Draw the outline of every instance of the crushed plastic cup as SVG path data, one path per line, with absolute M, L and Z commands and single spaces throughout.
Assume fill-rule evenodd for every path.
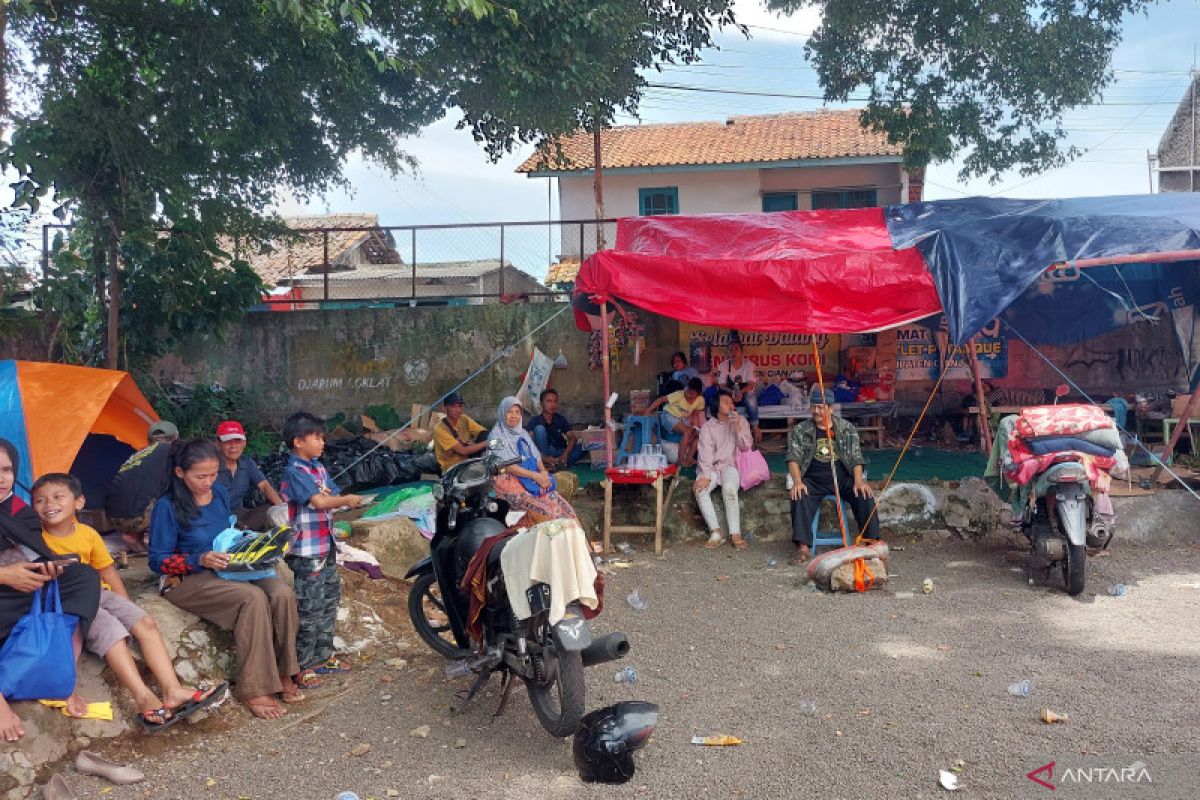
M 360 800 L 359 795 L 353 792 L 349 791 L 345 791 L 338 794 L 335 800 Z
M 922 583 L 921 587 L 924 594 L 929 594 L 933 593 L 934 589 L 934 581 L 930 578 L 925 578 Z
M 946 770 L 939 770 L 939 782 L 942 787 L 948 791 L 955 791 L 959 788 L 958 781 L 958 776 L 953 772 Z
M 766 560 L 766 565 L 768 568 L 772 568 L 776 566 L 778 562 L 774 557 L 768 556 Z
M 815 716 L 817 713 L 817 708 L 815 700 L 801 700 L 798 705 L 799 713 L 805 716 Z
M 628 665 L 614 675 L 614 681 L 617 683 L 635 683 L 637 680 L 637 671 Z
M 1109 586 L 1106 593 L 1113 597 L 1122 597 L 1126 595 L 1127 589 L 1125 585 L 1121 583 L 1117 583 Z
M 1032 684 L 1030 680 L 1027 679 L 1022 681 L 1012 684 L 1007 687 L 1008 694 L 1017 697 L 1028 698 L 1030 695 Z
M 644 611 L 648 607 L 648 603 L 640 594 L 639 589 L 634 589 L 627 597 L 627 601 L 630 607 L 637 611 Z

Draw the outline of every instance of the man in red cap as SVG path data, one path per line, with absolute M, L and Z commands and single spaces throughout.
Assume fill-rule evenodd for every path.
M 222 455 L 218 479 L 228 490 L 230 507 L 236 515 L 239 523 L 253 530 L 265 530 L 269 525 L 266 511 L 273 505 L 279 505 L 285 502 L 268 481 L 254 460 L 245 454 L 246 438 L 243 426 L 238 421 L 223 421 L 217 427 L 218 445 Z M 246 497 L 254 487 L 258 489 L 269 502 L 266 506 L 246 508 Z

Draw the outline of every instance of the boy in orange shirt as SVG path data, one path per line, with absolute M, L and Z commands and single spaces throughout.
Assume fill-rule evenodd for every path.
M 31 493 L 33 507 L 41 522 L 43 537 L 48 548 L 59 555 L 74 555 L 99 573 L 102 587 L 99 610 L 86 635 L 85 648 L 105 659 L 119 680 L 132 694 L 140 712 L 139 721 L 147 731 L 160 731 L 172 726 L 191 714 L 224 698 L 226 685 L 193 689 L 182 685 L 175 673 L 173 663 L 155 621 L 129 599 L 126 588 L 102 539 L 94 529 L 78 522 L 76 516 L 85 503 L 80 482 L 68 473 L 49 473 L 34 482 Z M 130 634 L 137 639 L 145 662 L 164 692 L 161 700 L 143 681 L 127 642 Z

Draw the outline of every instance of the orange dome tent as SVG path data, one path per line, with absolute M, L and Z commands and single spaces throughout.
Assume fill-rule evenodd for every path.
M 84 482 L 90 505 L 124 458 L 147 445 L 148 425 L 159 418 L 127 372 L 40 362 L 5 360 L 0 361 L 0 436 L 15 444 L 20 458 L 15 492 L 28 500 L 28 489 L 37 476 L 50 472 L 72 472 Z

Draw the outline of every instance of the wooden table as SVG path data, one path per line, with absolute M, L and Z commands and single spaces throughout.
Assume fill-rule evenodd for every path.
M 861 434 L 872 434 L 876 437 L 877 447 L 882 449 L 884 445 L 885 429 L 884 418 L 895 416 L 899 404 L 893 401 L 879 401 L 874 402 L 834 404 L 835 414 L 848 419 L 861 419 L 865 424 L 855 424 Z M 785 427 L 781 429 L 762 429 L 763 435 L 788 435 L 798 420 L 811 418 L 811 410 L 778 404 L 777 406 L 759 406 L 759 419 L 785 419 Z
M 672 464 L 662 470 L 636 470 L 621 468 L 610 468 L 605 470 L 604 491 L 603 556 L 612 553 L 611 540 L 611 533 L 655 533 L 654 547 L 656 556 L 662 556 L 662 532 L 664 511 L 669 505 L 675 489 L 678 484 L 678 466 Z M 654 526 L 640 525 L 614 525 L 612 518 L 612 497 L 614 484 L 633 485 L 653 485 L 655 492 L 655 522 Z M 664 483 L 668 484 L 665 499 L 663 494 Z

